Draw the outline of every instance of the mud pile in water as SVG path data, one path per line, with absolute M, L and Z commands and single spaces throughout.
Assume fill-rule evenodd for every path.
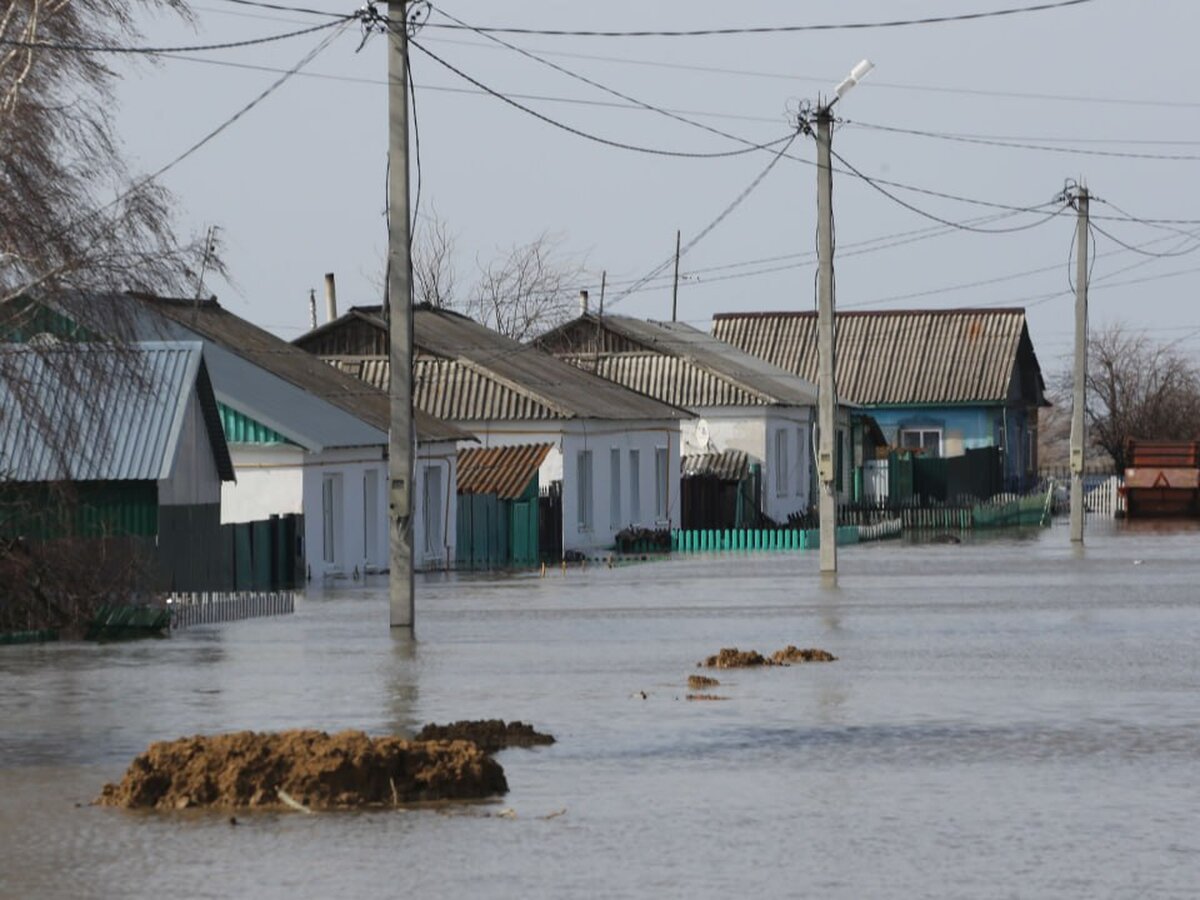
M 482 798 L 508 792 L 502 767 L 476 745 L 463 741 L 408 741 L 393 737 L 373 738 L 360 731 L 345 731 L 333 735 L 315 730 L 298 730 L 275 733 L 242 732 L 153 743 L 146 752 L 136 757 L 120 783 L 105 785 L 97 804 L 131 808 L 182 809 L 190 807 L 235 808 L 279 808 L 299 804 L 312 810 L 394 805 L 414 801 Z
M 772 665 L 773 663 L 756 651 L 741 651 L 736 648 L 722 648 L 717 655 L 707 657 L 700 665 L 704 667 L 725 669 L 754 667 Z
M 688 676 L 688 687 L 695 690 L 718 686 L 721 683 L 715 678 L 694 674 Z
M 537 732 L 532 725 L 517 721 L 507 723 L 498 719 L 491 720 L 459 721 L 445 725 L 427 724 L 415 737 L 416 741 L 447 740 L 461 740 L 470 741 L 489 754 L 508 747 L 526 747 L 555 743 L 555 737 Z
M 836 661 L 837 657 L 827 651 L 817 648 L 798 648 L 793 645 L 789 646 L 772 654 L 771 660 L 776 664 L 787 665 L 795 663 L 826 662 Z

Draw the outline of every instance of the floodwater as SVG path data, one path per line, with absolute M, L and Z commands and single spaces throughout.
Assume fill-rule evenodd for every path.
M 957 545 L 896 542 L 845 548 L 837 586 L 821 586 L 815 553 L 716 555 L 537 576 L 431 578 L 420 581 L 416 640 L 387 629 L 386 588 L 347 586 L 310 594 L 292 616 L 189 630 L 162 641 L 103 646 L 67 644 L 0 648 L 0 896 L 49 898 L 546 897 L 558 898 L 716 896 L 1166 898 L 1200 895 L 1200 533 L 1093 528 L 1080 554 L 1061 525 L 1031 534 L 994 536 Z M 200 732 L 301 727 L 407 734 L 426 722 L 485 717 L 523 719 L 559 738 L 553 747 L 501 752 L 511 791 L 496 803 L 369 813 L 240 815 L 238 827 L 214 813 L 144 814 L 86 805 L 151 741 Z M 727 645 L 769 652 L 790 644 L 825 647 L 839 662 L 717 674 L 722 702 L 688 702 L 685 681 L 699 659 Z

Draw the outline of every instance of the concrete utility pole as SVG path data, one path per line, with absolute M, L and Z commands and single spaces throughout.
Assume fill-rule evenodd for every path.
M 820 572 L 837 572 L 836 528 L 837 524 L 837 500 L 835 486 L 836 463 L 834 457 L 836 422 L 836 409 L 832 217 L 832 182 L 831 149 L 832 116 L 829 105 L 822 104 L 816 112 L 818 231 L 818 348 L 819 362 L 818 385 L 818 456 L 817 460 L 820 532 Z
M 1089 192 L 1085 186 L 1080 186 L 1076 194 L 1077 221 L 1076 252 L 1077 256 L 1072 416 L 1070 438 L 1070 538 L 1072 542 L 1082 542 L 1084 538 L 1084 501 L 1083 474 L 1085 466 L 1085 408 L 1087 365 L 1087 316 L 1089 212 Z
M 408 154 L 407 0 L 389 0 L 388 58 L 389 92 L 389 166 L 388 189 L 389 257 L 387 291 L 389 315 L 390 420 L 389 444 L 390 626 L 413 628 L 414 604 L 412 492 L 415 440 L 412 411 L 412 300 Z

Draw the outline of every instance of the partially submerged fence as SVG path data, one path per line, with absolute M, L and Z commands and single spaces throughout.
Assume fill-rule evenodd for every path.
M 671 550 L 675 552 L 753 551 L 770 550 L 798 550 L 817 549 L 820 545 L 820 530 L 813 528 L 779 528 L 775 529 L 678 529 L 671 532 Z M 847 524 L 839 525 L 836 530 L 836 542 L 841 545 L 898 537 L 903 527 L 899 519 L 890 519 L 867 525 Z
M 267 616 L 290 614 L 294 612 L 295 594 L 290 591 L 269 591 L 265 592 L 211 592 L 172 594 L 166 598 L 167 608 L 171 615 L 171 628 L 176 629 L 205 624 L 214 624 Z

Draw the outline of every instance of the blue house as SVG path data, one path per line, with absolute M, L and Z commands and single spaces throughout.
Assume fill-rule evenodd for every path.
M 859 404 L 876 419 L 891 450 L 908 450 L 930 457 L 957 457 L 972 449 L 996 447 L 1002 456 L 1004 489 L 1023 492 L 1037 479 L 1038 410 L 1046 405 L 1043 376 L 1029 335 L 1024 308 L 843 312 L 836 314 L 835 369 L 839 398 Z M 713 336 L 813 382 L 817 379 L 817 318 L 814 312 L 719 313 L 713 320 Z

